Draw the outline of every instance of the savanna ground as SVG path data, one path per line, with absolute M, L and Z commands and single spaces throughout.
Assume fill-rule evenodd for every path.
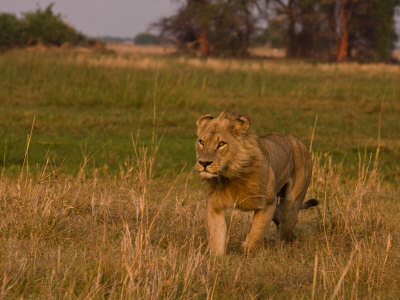
M 73 52 L 66 50 L 25 51 L 17 50 L 0 54 L 0 298 L 104 298 L 285 299 L 289 298 L 322 299 L 398 299 L 400 295 L 400 213 L 399 198 L 400 166 L 400 65 L 323 64 L 280 60 L 202 60 L 156 55 L 150 52 L 120 53 Z M 241 245 L 251 225 L 251 214 L 233 211 L 228 215 L 229 239 L 227 255 L 221 260 L 209 257 L 204 223 L 205 197 L 200 179 L 194 171 L 195 120 L 203 112 L 217 114 L 225 108 L 251 115 L 253 130 L 259 134 L 274 131 L 295 134 L 313 149 L 314 173 L 308 196 L 318 198 L 321 203 L 319 207 L 303 211 L 295 231 L 297 239 L 292 244 L 281 244 L 272 225 L 261 250 L 246 256 L 241 253 Z

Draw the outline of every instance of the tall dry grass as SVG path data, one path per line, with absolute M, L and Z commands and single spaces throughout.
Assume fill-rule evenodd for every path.
M 329 154 L 314 154 L 314 174 L 309 195 L 318 197 L 321 203 L 320 207 L 302 212 L 296 231 L 297 238 L 293 244 L 281 244 L 272 228 L 267 235 L 263 249 L 248 256 L 242 254 L 240 246 L 250 226 L 251 214 L 233 211 L 228 215 L 229 241 L 227 254 L 222 260 L 209 257 L 203 220 L 205 208 L 204 194 L 195 173 L 183 173 L 175 178 L 155 178 L 153 174 L 157 153 L 157 146 L 148 148 L 134 143 L 131 157 L 121 166 L 119 176 L 99 177 L 96 170 L 88 174 L 85 161 L 78 175 L 69 177 L 58 173 L 58 168 L 48 163 L 42 166 L 28 166 L 28 153 L 25 165 L 18 178 L 0 177 L 0 298 L 72 298 L 189 299 L 250 298 L 273 299 L 280 298 L 343 299 L 398 298 L 400 294 L 400 245 L 399 241 L 400 213 L 396 194 L 383 186 L 378 167 L 378 150 L 374 157 L 360 150 L 358 176 L 354 179 L 346 177 L 340 164 L 334 164 Z M 37 172 L 31 173 L 30 168 L 37 168 Z

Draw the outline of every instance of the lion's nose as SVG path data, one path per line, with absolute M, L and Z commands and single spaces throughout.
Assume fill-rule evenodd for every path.
M 212 161 L 200 161 L 199 159 L 199 164 L 201 164 L 204 168 L 205 170 L 206 168 L 206 167 L 212 163 Z

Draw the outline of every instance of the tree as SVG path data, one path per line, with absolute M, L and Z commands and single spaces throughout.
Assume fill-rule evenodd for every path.
M 389 59 L 396 39 L 396 35 L 394 27 L 394 14 L 396 5 L 400 4 L 399 0 L 387 0 L 383 1 L 377 0 L 337 0 L 335 1 L 339 11 L 339 30 L 338 49 L 336 59 L 339 62 L 344 61 L 349 58 L 364 61 L 383 61 Z
M 173 42 L 182 52 L 189 53 L 196 53 L 202 56 L 244 56 L 248 55 L 248 50 L 252 36 L 254 35 L 256 27 L 256 20 L 253 13 L 254 9 L 255 1 L 251 0 L 187 0 L 182 3 L 177 12 L 172 16 L 162 19 L 153 26 L 159 30 L 162 38 L 167 38 Z
M 258 7 L 269 12 L 265 14 L 270 16 L 269 23 L 273 22 L 281 27 L 284 34 L 286 53 L 287 57 L 314 57 L 324 59 L 330 59 L 332 56 L 332 45 L 334 42 L 331 13 L 332 7 L 323 0 L 261 0 L 263 5 Z
M 309 57 L 325 59 L 334 59 L 339 62 L 344 61 L 349 58 L 357 60 L 387 60 L 390 56 L 396 36 L 394 29 L 394 13 L 396 5 L 400 4 L 400 0 L 276 0 L 263 0 L 264 8 L 273 12 L 274 20 L 278 21 L 286 33 L 286 49 L 288 57 Z
M 274 20 L 270 20 L 268 23 L 268 27 L 262 30 L 260 34 L 256 36 L 254 43 L 258 45 L 263 45 L 268 44 L 270 47 L 275 48 L 283 48 L 285 47 L 284 38 L 284 33 L 279 23 Z
M 336 58 L 336 61 L 339 62 L 346 60 L 347 60 L 348 56 L 349 38 L 349 34 L 348 25 L 351 17 L 352 11 L 349 6 L 350 2 L 351 1 L 341 0 L 339 2 L 339 11 L 340 33 L 340 38 L 336 39 L 338 40 L 338 50 Z
M 400 4 L 400 1 L 396 0 L 387 0 L 383 1 L 379 0 L 371 0 L 367 1 L 363 1 L 365 4 L 354 10 L 349 26 L 350 33 L 349 40 L 349 48 L 355 58 L 359 60 L 371 61 L 369 60 L 382 61 L 387 60 L 390 58 L 394 43 L 397 38 L 394 26 L 394 14 L 396 6 Z
M 209 54 L 209 43 L 207 37 L 207 11 L 208 13 L 207 5 L 207 1 L 205 0 L 197 0 L 195 3 L 197 2 L 198 9 L 197 20 L 196 19 L 199 29 L 199 34 L 198 38 L 199 48 L 201 55 L 205 56 Z

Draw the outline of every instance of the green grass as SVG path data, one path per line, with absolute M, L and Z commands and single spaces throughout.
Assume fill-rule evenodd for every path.
M 121 163 L 132 151 L 131 134 L 138 135 L 145 144 L 150 144 L 153 130 L 153 104 L 156 109 L 156 136 L 162 139 L 159 169 L 166 173 L 176 173 L 186 164 L 190 167 L 194 162 L 195 120 L 200 113 L 209 112 L 216 114 L 225 109 L 235 110 L 252 116 L 254 130 L 260 134 L 272 131 L 292 133 L 309 143 L 315 119 L 318 115 L 313 147 L 315 152 L 332 152 L 337 161 L 348 160 L 347 166 L 356 162 L 359 150 L 363 151 L 365 146 L 373 152 L 377 144 L 379 117 L 382 110 L 381 135 L 384 152 L 381 163 L 388 179 L 396 181 L 396 167 L 400 162 L 400 126 L 399 118 L 400 71 L 387 73 L 384 66 L 372 72 L 342 69 L 332 67 L 326 70 L 310 65 L 293 62 L 275 62 L 270 69 L 266 68 L 260 71 L 232 70 L 215 70 L 187 65 L 176 59 L 167 59 L 168 67 L 156 68 L 113 67 L 113 63 L 97 66 L 77 59 L 77 54 L 64 53 L 9 52 L 0 56 L 0 115 L 0 153 L 6 170 L 17 168 L 23 160 L 27 135 L 35 117 L 35 124 L 30 151 L 31 164 L 43 163 L 47 152 L 56 165 L 63 163 L 63 169 L 72 174 L 77 172 L 84 155 L 90 156 L 92 167 L 101 168 L 107 165 L 110 171 L 118 171 Z M 101 62 L 102 57 L 98 55 L 97 60 Z M 280 65 L 287 67 L 281 71 Z
M 272 299 L 303 298 L 309 299 L 346 298 L 398 298 L 400 294 L 400 257 L 398 187 L 400 180 L 400 67 L 380 65 L 342 65 L 310 64 L 293 61 L 202 61 L 170 57 L 86 53 L 48 50 L 44 52 L 32 51 L 12 51 L 0 55 L 0 246 L 0 298 L 153 298 L 238 299 L 249 298 Z M 313 140 L 314 172 L 308 196 L 320 199 L 321 206 L 302 212 L 296 231 L 297 240 L 292 244 L 280 244 L 273 229 L 268 234 L 263 249 L 249 256 L 242 255 L 241 246 L 250 227 L 251 214 L 234 211 L 228 215 L 229 233 L 228 253 L 222 261 L 209 257 L 204 221 L 205 197 L 201 182 L 194 170 L 195 119 L 205 111 L 215 115 L 226 109 L 250 114 L 254 131 L 260 134 L 274 131 L 295 134 L 309 146 L 315 124 Z

